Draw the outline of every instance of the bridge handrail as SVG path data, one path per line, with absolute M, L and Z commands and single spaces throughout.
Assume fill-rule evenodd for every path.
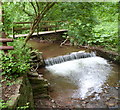
M 13 24 L 32 24 L 34 22 L 13 22 Z M 66 21 L 42 21 L 39 23 L 43 23 L 56 22 L 68 22 Z
M 21 30 L 29 30 L 30 28 L 31 27 L 27 28 L 29 27 L 25 28 L 27 27 L 21 28 L 23 27 L 19 28 L 20 27 L 16 28 L 15 27 L 14 25 L 13 26 L 12 30 L 13 36 L 14 39 L 15 37 L 15 32 Z M 56 24 L 54 25 L 41 25 L 41 28 L 40 26 L 38 30 L 37 28 L 37 32 L 39 29 L 47 28 L 49 30 L 51 28 L 55 28 L 55 31 L 57 27 L 59 27 L 61 26 Z M 67 21 L 42 21 L 39 23 L 56 23 L 65 22 L 69 22 Z M 13 24 L 26 24 L 32 24 L 34 22 L 13 22 Z

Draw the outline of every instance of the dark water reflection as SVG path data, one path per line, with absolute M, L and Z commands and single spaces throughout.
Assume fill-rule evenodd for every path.
M 40 43 L 39 41 L 34 40 L 30 40 L 29 43 L 34 49 L 38 49 L 40 52 L 44 52 L 43 53 L 44 58 L 49 58 L 58 56 L 67 54 L 73 52 L 80 51 L 81 49 L 80 48 L 76 48 L 72 46 L 64 46 L 60 47 L 60 44 L 52 43 L 47 43 L 49 42 L 44 43 Z M 82 50 L 84 50 L 83 48 Z

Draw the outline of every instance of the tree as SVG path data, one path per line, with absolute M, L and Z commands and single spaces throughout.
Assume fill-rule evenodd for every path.
M 4 5 L 4 9 L 5 15 L 4 14 L 5 20 L 4 18 L 5 25 L 4 23 L 5 30 L 8 30 L 8 26 L 12 28 L 12 22 L 29 21 L 33 20 L 33 21 L 29 34 L 26 39 L 25 41 L 27 42 L 37 27 L 41 20 L 45 20 L 58 21 L 56 20 L 64 21 L 68 20 L 68 26 L 67 23 L 60 23 L 61 26 L 62 24 L 62 28 L 66 28 L 69 30 L 68 33 L 70 37 L 70 39 L 73 44 L 82 45 L 88 45 L 86 44 L 93 45 L 101 45 L 109 48 L 109 49 L 113 48 L 114 50 L 117 46 L 118 42 L 118 13 L 119 15 L 118 8 L 118 3 L 110 2 L 109 3 L 105 2 L 93 2 L 95 3 L 87 2 L 62 2 L 58 3 L 52 2 L 53 3 L 41 2 L 14 2 L 8 3 L 10 2 L 6 2 L 2 5 Z
M 2 27 L 2 3 L 0 0 L 0 27 Z M 2 28 L 0 30 L 0 36 L 2 36 Z
M 0 36 L 3 38 L 5 38 L 6 37 L 4 24 L 4 9 L 2 7 L 3 4 L 0 0 L 0 26 L 2 27 L 0 31 L 1 36 L 0 34 Z
M 64 19 L 69 21 L 68 30 L 69 28 L 69 35 L 71 39 L 71 42 L 76 44 L 78 45 L 82 44 L 80 45 L 86 45 L 88 41 L 88 38 L 92 37 L 92 30 L 95 25 L 96 25 L 96 21 L 95 17 L 96 18 L 93 13 L 94 13 L 93 10 L 94 3 L 86 2 L 77 2 L 73 3 L 61 3 L 62 5 L 60 6 L 62 14 L 63 15 L 62 18 L 64 18 Z
M 34 13 L 34 19 L 32 25 L 30 29 L 30 31 L 28 35 L 25 40 L 25 46 L 27 42 L 30 38 L 34 32 L 40 22 L 44 17 L 49 10 L 54 6 L 56 2 L 49 2 L 45 3 L 37 2 L 29 2 L 34 10 L 35 15 Z M 27 12 L 25 10 L 22 11 Z
M 119 58 L 120 60 L 120 15 L 119 13 L 118 20 L 118 48 Z M 120 1 L 118 4 L 118 11 L 120 14 Z

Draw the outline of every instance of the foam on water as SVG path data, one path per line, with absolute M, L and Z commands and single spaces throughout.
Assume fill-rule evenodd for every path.
M 48 66 L 45 68 L 53 74 L 65 77 L 68 77 L 72 83 L 73 82 L 76 86 L 77 84 L 78 88 L 75 92 L 72 97 L 75 98 L 85 98 L 95 92 L 99 92 L 98 93 L 102 92 L 102 86 L 105 82 L 110 72 L 110 66 L 104 58 L 98 57 L 91 57 L 87 58 L 81 59 L 70 61 L 65 62 L 63 63 L 57 64 L 50 66 Z
M 61 63 L 63 62 L 70 61 L 75 59 L 79 59 L 84 58 L 92 57 L 96 56 L 94 52 L 88 53 L 89 52 L 79 51 L 77 52 L 73 52 L 69 54 L 61 56 L 50 58 L 49 58 L 45 60 L 43 61 L 45 61 L 45 65 L 48 66 Z

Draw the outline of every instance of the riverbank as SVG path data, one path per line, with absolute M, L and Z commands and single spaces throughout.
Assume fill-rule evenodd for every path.
M 33 88 L 37 93 L 34 98 L 35 103 L 35 107 L 36 109 L 43 108 L 101 108 L 99 107 L 106 108 L 110 108 L 112 107 L 117 108 L 118 106 L 118 83 L 114 84 L 112 84 L 106 88 L 105 89 L 101 94 L 97 94 L 97 96 L 94 94 L 93 94 L 89 97 L 85 99 L 75 98 L 74 99 L 70 98 L 69 100 L 62 99 L 64 100 L 59 100 L 53 97 L 58 95 L 54 94 L 54 82 L 52 85 L 50 82 L 50 78 L 54 79 L 54 75 L 53 77 L 46 76 L 46 69 L 42 68 L 41 67 L 38 71 L 39 75 L 49 80 L 48 81 L 47 87 L 44 83 L 46 90 L 44 89 L 48 95 L 40 94 L 36 90 L 41 88 L 41 86 L 37 86 L 34 88 Z M 76 46 L 72 46 L 68 44 L 64 45 L 61 48 L 60 45 L 57 43 L 49 42 L 49 43 L 46 41 L 42 42 L 32 40 L 28 42 L 32 44 L 32 48 L 38 49 L 38 51 L 43 52 L 43 56 L 45 59 L 48 58 L 57 56 L 62 55 L 68 54 L 72 52 L 81 51 L 97 51 L 97 55 L 101 56 L 103 55 L 104 59 L 106 55 L 107 58 L 112 58 L 114 59 L 108 59 L 111 61 L 116 62 L 115 57 L 119 55 L 114 52 L 107 52 L 100 48 L 97 49 L 97 47 L 86 47 L 82 46 L 78 47 Z M 4 94 L 3 98 L 5 102 L 13 95 L 15 94 L 15 90 L 18 85 L 13 83 L 10 80 L 10 83 L 3 82 L 3 94 Z M 117 80 L 116 77 L 112 77 L 108 79 L 109 82 Z M 102 100 L 94 100 L 95 97 L 98 97 Z M 63 93 L 62 92 L 62 97 L 66 97 L 67 96 Z M 109 62 L 112 66 L 114 64 L 110 62 Z M 115 66 L 116 69 L 120 67 Z M 63 79 L 65 78 L 60 77 Z M 116 73 L 117 76 L 118 73 Z M 4 80 L 4 79 L 5 78 L 1 79 Z M 59 84 L 58 87 L 60 86 Z M 27 106 L 29 105 L 24 105 Z M 117 72 L 117 70 L 115 71 Z M 50 85 L 48 84 L 50 83 Z M 67 86 L 69 86 L 68 84 Z M 34 87 L 33 85 L 32 87 Z M 9 85 L 10 84 L 12 85 Z M 41 90 L 42 92 L 42 89 Z M 46 91 L 47 90 L 49 91 Z M 64 90 L 63 91 L 64 93 Z
M 97 55 L 109 60 L 114 62 L 115 63 L 120 64 L 120 54 L 119 53 L 115 51 L 107 50 L 103 47 L 99 46 L 93 46 L 95 47 L 91 46 L 80 46 L 80 47 L 91 50 L 91 51 L 95 51 Z

